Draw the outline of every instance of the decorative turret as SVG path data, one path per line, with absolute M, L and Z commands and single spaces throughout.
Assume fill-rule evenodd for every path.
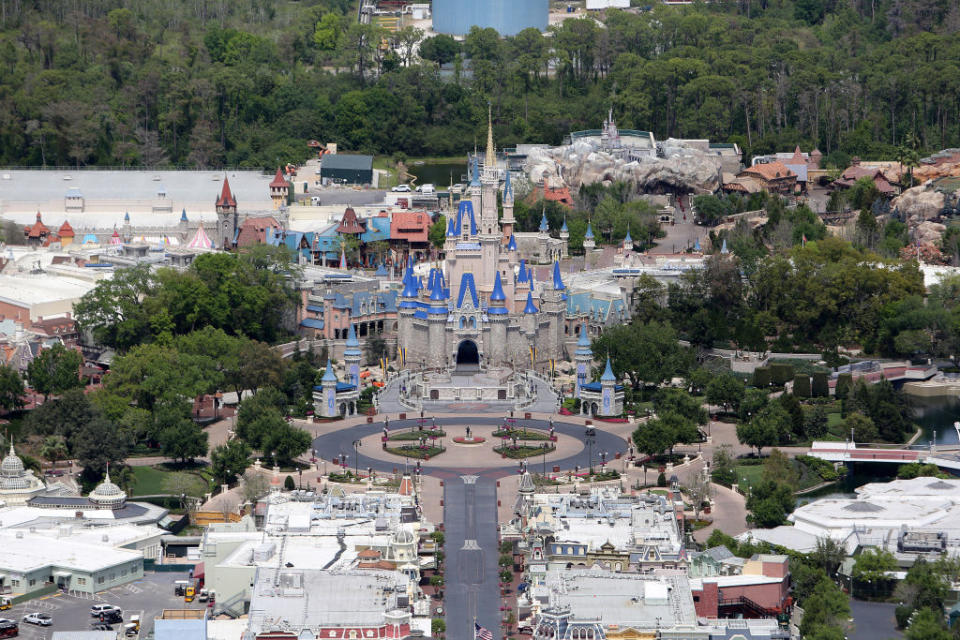
M 612 370 L 610 359 L 608 355 L 604 372 L 601 376 L 601 404 L 598 415 L 605 416 L 612 416 L 617 415 L 622 411 L 622 407 L 618 407 L 622 401 L 617 403 L 616 392 L 616 377 Z
M 542 212 L 542 215 L 539 226 L 539 233 L 544 234 L 549 234 L 549 223 L 545 213 L 545 206 Z
M 233 195 L 229 185 L 228 178 L 225 176 L 222 186 L 221 194 L 217 199 L 215 205 L 218 218 L 218 227 L 219 233 L 215 235 L 221 238 L 221 247 L 225 249 L 232 246 L 238 230 L 239 225 L 237 207 L 237 202 Z
M 491 294 L 490 299 L 491 304 L 488 313 L 496 315 L 502 314 L 506 314 L 507 310 L 503 307 L 506 297 L 502 287 L 502 280 L 499 270 L 496 274 L 495 279 L 494 288 Z
M 322 376 L 320 390 L 321 392 L 320 403 L 318 403 L 316 393 L 314 399 L 315 403 L 315 411 L 319 412 L 322 416 L 330 418 L 338 415 L 336 403 L 337 378 L 330 360 L 328 359 L 323 377 Z M 322 406 L 316 406 L 318 404 Z
M 627 233 L 623 241 L 623 248 L 625 252 L 629 252 L 633 250 L 633 243 L 632 238 L 630 234 L 629 223 Z
M 580 398 L 580 388 L 587 383 L 593 359 L 588 330 L 586 322 L 582 322 L 580 332 L 574 357 L 576 368 L 575 397 Z
M 523 314 L 535 314 L 539 312 L 533 301 L 532 297 L 532 293 L 528 291 L 525 308 L 523 310 Z
M 563 222 L 562 226 L 560 230 L 560 239 L 566 242 L 569 238 L 569 232 L 567 224 L 566 215 L 564 214 Z
M 559 262 L 555 260 L 554 264 L 553 275 L 553 289 L 560 291 L 565 290 L 565 286 L 562 280 L 562 277 Z
M 448 295 L 441 277 L 435 277 L 429 298 L 430 304 L 427 314 L 429 343 L 440 345 L 445 344 L 444 331 L 448 315 Z M 442 349 L 431 350 L 430 359 L 427 364 L 431 367 L 442 367 L 447 365 L 446 355 Z
M 507 250 L 513 252 L 517 251 L 517 246 L 516 242 L 515 235 L 511 234 L 507 245 Z
M 727 245 L 726 238 L 724 238 L 722 244 L 721 250 L 720 251 L 721 255 L 725 255 L 729 254 L 729 251 Z
M 290 183 L 285 180 L 281 168 L 278 168 L 274 178 L 269 185 L 271 197 L 273 203 L 274 209 L 278 209 L 287 203 L 290 186 Z
M 362 354 L 353 323 L 349 323 L 348 334 L 345 346 L 344 355 L 344 362 L 347 368 L 348 382 L 359 388 L 359 367 Z
M 585 250 L 589 251 L 595 249 L 596 245 L 592 228 L 592 223 L 588 220 L 588 226 L 584 237 L 583 246 Z

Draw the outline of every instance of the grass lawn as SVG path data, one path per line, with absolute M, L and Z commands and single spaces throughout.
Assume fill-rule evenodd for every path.
M 131 489 L 132 496 L 137 496 L 163 494 L 176 494 L 183 492 L 193 496 L 202 497 L 208 488 L 208 475 L 205 470 L 193 469 L 184 471 L 168 469 L 161 466 L 132 466 L 136 483 Z
M 746 494 L 749 486 L 757 485 L 762 480 L 763 465 L 738 465 L 734 467 L 738 483 L 742 491 Z

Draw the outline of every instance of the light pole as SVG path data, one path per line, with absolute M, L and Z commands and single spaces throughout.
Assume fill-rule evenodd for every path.
M 358 481 L 359 480 L 358 463 L 359 461 L 358 450 L 362 445 L 361 440 L 357 439 L 352 442 L 352 446 L 354 447 L 355 451 L 355 475 Z
M 588 428 L 584 435 L 585 443 L 588 447 L 589 469 L 589 473 L 592 477 L 593 472 L 592 465 L 592 447 L 594 443 L 595 437 L 595 432 L 592 428 Z

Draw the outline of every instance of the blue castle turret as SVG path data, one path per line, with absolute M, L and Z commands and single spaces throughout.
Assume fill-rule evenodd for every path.
M 362 355 L 360 344 L 355 331 L 353 323 L 349 323 L 348 334 L 345 346 L 344 355 L 344 360 L 347 370 L 348 378 L 348 382 L 356 387 L 359 387 L 359 368 Z
M 575 397 L 579 398 L 581 387 L 587 383 L 589 374 L 593 359 L 588 330 L 586 322 L 581 323 L 580 333 L 574 357 L 576 368 Z

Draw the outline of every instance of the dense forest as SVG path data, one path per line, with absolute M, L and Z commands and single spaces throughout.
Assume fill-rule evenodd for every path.
M 597 20 L 572 18 L 545 36 L 531 29 L 505 40 L 478 28 L 460 43 L 441 35 L 421 43 L 422 60 L 413 53 L 420 33 L 409 27 L 393 34 L 357 22 L 353 0 L 0 0 L 0 163 L 7 165 L 115 165 L 270 166 L 307 156 L 306 140 L 336 141 L 345 150 L 414 155 L 462 153 L 481 141 L 488 102 L 493 104 L 498 143 L 508 145 L 526 141 L 556 143 L 571 129 L 597 127 L 611 105 L 621 126 L 655 131 L 657 137 L 701 137 L 738 142 L 750 153 L 814 146 L 829 154 L 893 157 L 906 146 L 923 152 L 960 144 L 960 6 L 956 0 L 745 0 L 675 7 L 656 5 L 633 12 L 611 11 Z

